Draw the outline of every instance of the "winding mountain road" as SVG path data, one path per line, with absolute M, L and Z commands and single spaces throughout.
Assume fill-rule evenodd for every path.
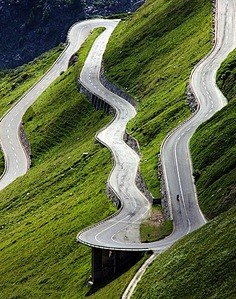
M 212 52 L 197 65 L 192 73 L 190 85 L 199 103 L 198 111 L 169 135 L 162 144 L 161 157 L 168 194 L 170 210 L 174 225 L 173 233 L 164 239 L 156 242 L 148 243 L 139 243 L 139 223 L 148 215 L 150 206 L 147 200 L 134 184 L 135 176 L 139 162 L 139 158 L 123 141 L 126 124 L 135 114 L 134 108 L 128 103 L 102 86 L 99 80 L 99 76 L 102 54 L 105 48 L 106 39 L 100 36 L 89 55 L 82 71 L 80 80 L 86 88 L 113 106 L 116 111 L 116 117 L 111 124 L 98 134 L 97 138 L 112 151 L 115 162 L 115 166 L 109 178 L 109 183 L 120 199 L 122 207 L 119 213 L 114 217 L 86 229 L 78 234 L 77 241 L 93 247 L 108 249 L 133 250 L 153 250 L 157 252 L 162 252 L 177 240 L 183 236 L 205 224 L 206 220 L 199 207 L 192 175 L 192 168 L 189 150 L 189 141 L 197 127 L 225 105 L 227 101 L 216 86 L 216 72 L 221 63 L 236 46 L 236 2 L 232 0 L 218 0 L 216 10 L 216 41 Z M 179 200 L 176 199 L 179 194 Z
M 102 131 L 98 133 L 97 138 L 110 149 L 114 157 L 115 164 L 109 178 L 109 184 L 120 199 L 122 206 L 119 212 L 114 216 L 80 232 L 77 236 L 78 241 L 89 246 L 106 249 L 143 251 L 151 249 L 157 252 L 162 252 L 180 238 L 190 232 L 205 224 L 205 219 L 199 208 L 192 176 L 192 169 L 188 146 L 189 141 L 193 133 L 202 122 L 209 118 L 226 104 L 226 100 L 216 86 L 215 79 L 216 71 L 221 63 L 236 46 L 236 4 L 234 0 L 218 0 L 216 16 L 216 43 L 212 51 L 194 70 L 191 77 L 191 87 L 199 103 L 199 109 L 197 113 L 171 133 L 164 142 L 161 151 L 161 156 L 168 193 L 170 209 L 174 224 L 174 231 L 170 236 L 160 241 L 147 244 L 139 242 L 139 224 L 149 215 L 150 203 L 135 185 L 135 179 L 141 158 L 124 142 L 123 137 L 127 122 L 135 116 L 136 112 L 133 106 L 125 100 L 109 91 L 100 83 L 99 76 L 102 58 L 109 38 L 119 21 L 97 19 L 85 21 L 74 25 L 68 33 L 68 46 L 52 67 L 17 103 L 0 121 L 0 140 L 6 161 L 6 170 L 0 181 L 0 190 L 25 173 L 30 165 L 18 136 L 18 132 L 22 117 L 25 112 L 45 89 L 67 68 L 69 60 L 73 53 L 77 51 L 92 29 L 99 27 L 106 28 L 96 40 L 86 60 L 80 79 L 81 83 L 90 91 L 114 107 L 116 114 L 114 121 Z M 176 200 L 177 193 L 181 197 Z

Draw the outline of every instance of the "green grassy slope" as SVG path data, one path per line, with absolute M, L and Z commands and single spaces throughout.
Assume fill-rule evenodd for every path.
M 236 204 L 236 188 L 235 184 L 236 180 L 236 121 L 236 90 L 235 86 L 236 70 L 236 50 L 229 55 L 229 56 L 218 71 L 217 78 L 218 84 L 224 94 L 230 103 L 199 128 L 191 141 L 191 146 L 194 168 L 198 170 L 200 176 L 197 182 L 197 188 L 201 207 L 205 212 L 209 218 L 213 218 L 220 213 L 227 210 Z
M 88 247 L 77 244 L 75 240 L 77 232 L 83 228 L 111 214 L 116 210 L 105 195 L 105 186 L 111 167 L 111 159 L 109 151 L 94 142 L 94 134 L 110 120 L 110 116 L 106 116 L 100 111 L 95 111 L 86 98 L 77 91 L 76 81 L 79 69 L 92 41 L 91 39 L 80 54 L 78 63 L 58 78 L 54 84 L 45 92 L 25 115 L 24 120 L 27 134 L 32 143 L 33 157 L 33 166 L 25 176 L 18 179 L 8 187 L 0 192 L 0 289 L 0 298 L 84 298 L 88 290 L 86 284 L 90 274 L 90 266 L 91 253 Z M 125 281 L 129 282 L 137 266 L 118 278 L 118 283 L 112 286 L 114 292 L 119 297 L 125 286 Z
M 114 36 L 109 43 L 105 56 L 105 67 L 107 76 L 135 97 L 140 102 L 138 115 L 129 125 L 129 129 L 138 140 L 142 150 L 143 159 L 141 167 L 146 182 L 155 197 L 159 197 L 159 186 L 157 178 L 157 156 L 162 141 L 168 132 L 186 118 L 190 113 L 186 105 L 185 97 L 186 85 L 193 66 L 211 49 L 211 1 L 202 0 L 192 1 L 187 0 L 169 1 L 162 0 L 158 1 L 150 0 L 135 14 L 123 22 L 116 30 Z

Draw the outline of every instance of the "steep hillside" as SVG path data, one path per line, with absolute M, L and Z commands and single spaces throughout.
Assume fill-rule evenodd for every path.
M 133 135 L 139 141 L 142 151 L 142 172 L 146 181 L 154 196 L 159 197 L 159 185 L 157 177 L 157 156 L 159 152 L 161 143 L 168 132 L 191 114 L 187 106 L 185 94 L 188 81 L 192 68 L 211 48 L 211 3 L 207 0 L 192 1 L 188 0 L 169 1 L 159 0 L 160 1 L 150 0 L 135 14 L 123 22 L 117 29 L 108 46 L 105 56 L 105 67 L 107 76 L 128 92 L 132 94 L 139 103 L 139 109 L 137 117 L 130 123 L 129 128 Z
M 229 101 L 229 104 L 198 129 L 191 142 L 191 147 L 195 166 L 200 176 L 196 183 L 201 206 L 209 218 L 214 218 L 205 226 L 178 242 L 155 261 L 145 273 L 132 298 L 191 298 L 195 299 L 206 298 L 236 298 L 236 292 L 235 280 L 236 248 L 235 240 L 236 204 L 235 184 L 236 180 L 236 165 L 235 160 L 236 154 L 235 141 L 236 128 L 235 124 L 236 110 L 236 90 L 235 86 L 236 70 L 236 50 L 229 55 L 218 71 L 217 80 L 219 86 Z M 145 287 L 149 283 L 149 288 Z
M 159 257 L 147 271 L 132 298 L 208 298 L 235 298 L 236 294 L 235 280 L 236 246 L 235 242 L 236 200 L 235 188 L 236 176 L 236 165 L 235 160 L 236 154 L 235 141 L 236 128 L 235 124 L 236 110 L 236 91 L 235 87 L 236 69 L 236 51 L 233 51 L 219 69 L 217 77 L 218 84 L 229 101 L 228 105 L 200 127 L 194 135 L 191 144 L 195 170 L 197 168 L 200 176 L 196 183 L 201 206 L 210 219 L 219 215 L 202 228 L 177 243 L 169 250 Z M 146 288 L 147 283 L 150 287 Z

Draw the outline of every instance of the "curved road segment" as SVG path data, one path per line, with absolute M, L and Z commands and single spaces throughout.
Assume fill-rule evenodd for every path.
M 123 99 L 109 91 L 100 83 L 99 76 L 102 57 L 109 38 L 119 21 L 120 20 L 105 20 L 97 19 L 78 23 L 71 28 L 68 35 L 68 46 L 52 67 L 18 102 L 1 120 L 0 127 L 0 139 L 6 162 L 6 170 L 0 182 L 0 191 L 18 177 L 26 173 L 29 163 L 18 136 L 18 132 L 22 117 L 25 112 L 45 89 L 59 76 L 61 72 L 67 69 L 68 62 L 73 53 L 77 51 L 92 29 L 99 27 L 107 28 L 96 40 L 86 60 L 80 79 L 82 84 L 90 91 L 114 107 L 116 114 L 114 121 L 102 131 L 98 133 L 97 138 L 110 149 L 114 157 L 115 164 L 108 182 L 121 201 L 122 207 L 118 213 L 106 220 L 82 231 L 78 234 L 77 239 L 81 243 L 98 248 L 124 250 L 146 250 L 151 249 L 157 252 L 162 252 L 181 237 L 203 225 L 206 221 L 199 208 L 192 176 L 192 170 L 188 147 L 189 140 L 199 124 L 209 118 L 226 104 L 226 100 L 216 86 L 215 79 L 216 71 L 221 63 L 236 46 L 236 5 L 234 0 L 218 0 L 217 5 L 216 23 L 217 29 L 216 44 L 212 51 L 194 70 L 191 77 L 191 85 L 194 93 L 199 102 L 199 109 L 197 113 L 170 134 L 163 144 L 161 151 L 161 156 L 168 193 L 171 213 L 174 223 L 174 231 L 170 236 L 160 241 L 147 244 L 139 243 L 139 227 L 141 221 L 149 215 L 150 204 L 143 194 L 139 191 L 135 184 L 135 179 L 140 160 L 139 156 L 124 143 L 123 138 L 127 122 L 135 116 L 136 112 L 133 106 Z M 179 193 L 179 200 L 175 199 Z

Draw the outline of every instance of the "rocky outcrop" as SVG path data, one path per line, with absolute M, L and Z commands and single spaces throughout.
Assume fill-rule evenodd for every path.
M 0 69 L 5 69 L 14 68 L 30 61 L 41 54 L 56 46 L 61 42 L 65 42 L 69 27 L 76 22 L 96 15 L 105 16 L 117 13 L 132 11 L 144 2 L 127 0 L 113 1 L 103 0 L 99 1 L 73 0 L 0 0 L 0 26 L 1 30 L 0 39 Z M 138 2 L 136 6 L 134 4 Z
M 44 52 L 56 46 L 61 42 L 65 42 L 69 27 L 76 21 L 84 19 L 84 15 L 83 6 L 80 0 L 75 1 L 61 0 L 54 1 L 52 0 L 0 0 L 0 25 L 1 29 L 0 42 L 1 46 L 0 51 L 0 68 L 12 68 L 30 61 Z
M 139 8 L 145 1 L 146 0 L 118 0 L 114 1 L 106 0 L 97 1 L 93 0 L 85 0 L 84 3 L 85 5 L 84 9 L 86 17 L 97 16 L 97 15 L 101 16 L 107 16 L 113 14 L 125 13 L 132 12 Z
M 190 85 L 188 85 L 187 88 L 186 93 L 186 97 L 188 104 L 189 107 L 192 113 L 195 113 L 193 112 L 197 111 L 198 107 L 198 101 L 196 99 L 194 94 L 193 93 Z
M 136 179 L 135 181 L 136 185 L 138 188 L 145 196 L 152 205 L 154 201 L 154 199 L 146 184 L 144 179 L 142 175 L 141 176 L 141 172 L 140 169 L 139 169 L 136 175 Z
M 158 157 L 158 174 L 160 182 L 161 201 L 161 203 L 163 216 L 165 220 L 170 219 L 171 219 L 170 210 L 169 204 L 167 191 L 165 181 L 162 165 L 160 157 L 160 154 Z
M 118 196 L 114 191 L 113 188 L 112 189 L 110 185 L 107 181 L 106 188 L 106 194 L 108 197 L 113 203 L 117 208 L 118 209 L 122 208 L 121 207 L 121 202 Z
M 216 0 L 212 0 L 212 19 L 213 17 L 212 23 L 212 27 L 213 37 L 212 42 L 214 46 L 216 39 L 216 27 L 215 29 L 216 25 L 215 21 L 216 11 Z
M 125 143 L 129 146 L 139 155 L 140 155 L 140 150 L 139 145 L 136 139 L 129 134 L 128 133 L 126 130 L 123 140 L 124 138 Z

